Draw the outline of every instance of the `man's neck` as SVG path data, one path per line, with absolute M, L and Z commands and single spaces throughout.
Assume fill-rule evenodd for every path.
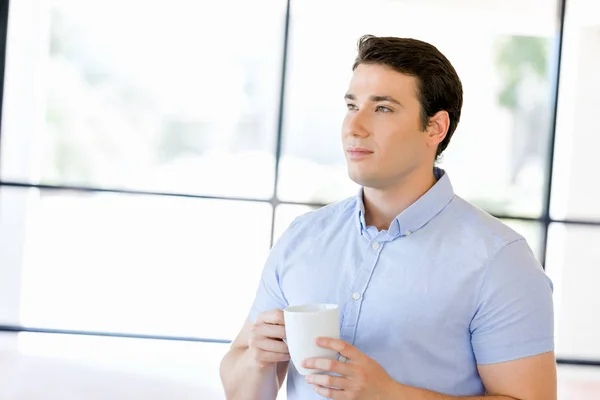
M 387 230 L 394 219 L 427 192 L 437 181 L 432 168 L 424 171 L 414 171 L 393 186 L 382 189 L 370 188 L 365 187 L 363 190 L 363 201 L 365 209 L 365 221 L 368 226 L 374 226 L 379 230 Z

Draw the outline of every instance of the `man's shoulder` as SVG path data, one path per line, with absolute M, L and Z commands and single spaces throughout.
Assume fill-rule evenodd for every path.
M 325 229 L 330 229 L 338 225 L 338 222 L 347 222 L 349 218 L 352 218 L 356 207 L 356 197 L 351 197 L 321 207 L 296 217 L 290 225 L 285 233 L 293 235 L 305 234 L 315 232 L 321 232 Z
M 477 244 L 485 248 L 490 252 L 494 252 L 514 242 L 524 240 L 523 236 L 498 218 L 483 210 L 477 206 L 458 196 L 455 196 L 450 207 L 451 212 L 447 214 L 446 222 L 449 229 L 456 230 L 456 233 L 462 233 L 461 237 L 470 242 L 471 246 Z

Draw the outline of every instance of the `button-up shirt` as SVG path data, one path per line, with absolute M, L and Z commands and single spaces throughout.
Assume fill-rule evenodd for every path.
M 340 325 L 341 337 L 375 360 L 398 382 L 455 396 L 472 396 L 486 394 L 477 369 L 478 364 L 498 363 L 552 351 L 554 344 L 552 285 L 523 237 L 498 220 L 455 195 L 448 175 L 442 169 L 436 169 L 437 182 L 430 190 L 394 219 L 387 231 L 366 225 L 362 191 L 357 196 L 297 217 L 270 252 L 249 317 L 252 322 L 263 311 L 306 303 L 334 303 L 341 307 Z M 289 400 L 321 398 L 290 363 L 287 392 Z

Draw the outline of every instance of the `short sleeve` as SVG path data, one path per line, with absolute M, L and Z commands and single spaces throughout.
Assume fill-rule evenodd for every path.
M 471 341 L 477 364 L 490 364 L 508 361 L 554 351 L 554 318 L 552 294 L 553 289 L 552 283 L 535 258 L 525 240 L 521 239 L 507 245 L 498 252 L 486 266 L 474 316 L 471 323 Z
M 292 242 L 293 231 L 299 221 L 296 218 L 270 251 L 263 269 L 255 298 L 249 313 L 248 318 L 251 322 L 255 322 L 257 317 L 260 313 L 274 309 L 283 309 L 287 307 L 288 303 L 281 289 L 280 282 L 280 270 L 283 266 L 284 255 Z

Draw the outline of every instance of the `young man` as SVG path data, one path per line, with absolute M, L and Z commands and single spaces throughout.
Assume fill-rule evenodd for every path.
M 350 177 L 363 188 L 355 197 L 297 218 L 270 252 L 248 320 L 221 364 L 221 375 L 228 399 L 274 399 L 287 372 L 289 400 L 322 398 L 428 400 L 481 399 L 500 400 L 555 400 L 557 395 L 553 335 L 552 286 L 524 239 L 506 226 L 454 194 L 448 175 L 434 166 L 435 160 L 447 147 L 459 121 L 462 104 L 462 85 L 451 63 L 434 47 L 418 40 L 367 36 L 361 38 L 353 75 L 345 98 L 348 110 L 342 126 L 342 139 Z M 340 353 L 339 360 L 306 359 L 305 366 L 335 373 L 302 377 L 291 364 L 286 345 L 282 309 L 290 305 L 314 302 L 333 303 L 341 305 L 341 340 L 323 339 L 317 343 Z

